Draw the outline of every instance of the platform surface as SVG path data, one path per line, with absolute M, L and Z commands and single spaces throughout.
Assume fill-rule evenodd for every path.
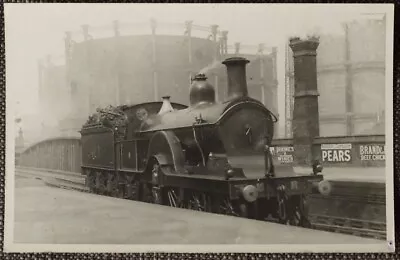
M 300 228 L 252 220 L 166 207 L 90 194 L 50 187 L 37 180 L 16 177 L 14 243 L 77 244 L 281 244 L 305 244 L 360 244 L 377 243 L 377 240 L 361 238 L 352 236 Z
M 361 182 L 376 183 L 386 183 L 386 167 L 333 167 L 324 167 L 322 173 L 322 174 L 326 180 L 339 181 Z M 302 167 L 295 166 L 293 169 L 296 175 L 307 175 L 311 174 L 311 169 L 308 167 Z
M 324 175 L 324 179 L 328 180 L 343 181 L 354 181 L 363 182 L 386 183 L 386 168 L 382 167 L 327 167 L 323 169 L 322 175 Z

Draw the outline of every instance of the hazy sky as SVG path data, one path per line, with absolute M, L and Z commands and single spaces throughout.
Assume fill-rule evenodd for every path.
M 213 24 L 219 24 L 220 28 L 229 31 L 228 38 L 229 44 L 236 42 L 253 45 L 264 43 L 269 46 L 277 46 L 279 51 L 278 60 L 278 78 L 281 98 L 284 94 L 284 50 L 287 37 L 297 35 L 301 36 L 311 32 L 334 33 L 342 33 L 341 22 L 360 19 L 362 13 L 379 12 L 379 5 L 374 5 L 371 10 L 371 5 L 323 5 L 301 5 L 277 4 L 273 5 L 249 4 L 203 4 L 199 5 L 189 4 L 45 4 L 5 4 L 7 91 L 19 92 L 19 113 L 25 114 L 37 112 L 37 95 L 38 89 L 37 60 L 49 54 L 63 54 L 65 31 L 79 31 L 82 24 L 88 24 L 92 26 L 111 25 L 113 20 L 118 20 L 122 23 L 141 22 L 148 22 L 153 16 L 159 23 L 166 22 L 175 22 L 182 23 L 187 20 L 193 20 L 194 24 L 206 26 Z M 280 102 L 280 113 L 284 113 L 284 103 Z

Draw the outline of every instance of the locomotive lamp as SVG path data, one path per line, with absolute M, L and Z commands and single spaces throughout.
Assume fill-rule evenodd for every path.
M 313 183 L 313 187 L 314 191 L 315 189 L 321 194 L 325 196 L 327 196 L 331 193 L 332 189 L 332 186 L 330 182 L 326 180 L 324 180 L 317 183 Z
M 234 176 L 234 170 L 231 168 L 230 168 L 226 170 L 225 175 L 225 179 L 228 180 Z
M 315 160 L 312 166 L 313 170 L 313 174 L 316 175 L 319 173 L 321 173 L 323 169 L 323 167 L 317 159 L 316 162 Z

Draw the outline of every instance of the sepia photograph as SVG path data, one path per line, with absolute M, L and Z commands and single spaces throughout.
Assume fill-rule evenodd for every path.
M 138 4 L 6 3 L 4 7 L 6 74 L 6 147 L 4 252 L 110 252 L 223 253 L 394 252 L 393 99 L 393 60 L 394 6 L 390 4 Z

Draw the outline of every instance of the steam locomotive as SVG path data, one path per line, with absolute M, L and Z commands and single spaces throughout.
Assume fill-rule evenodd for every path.
M 319 165 L 313 165 L 313 171 L 308 174 L 299 176 L 281 171 L 274 165 L 270 150 L 276 118 L 262 103 L 248 96 L 246 77 L 246 65 L 249 61 L 240 57 L 232 57 L 221 62 L 227 67 L 228 87 L 227 100 L 223 102 L 216 102 L 214 88 L 203 74 L 195 75 L 190 89 L 189 106 L 171 102 L 169 97 L 165 97 L 159 102 L 151 102 L 98 109 L 81 128 L 82 154 L 82 172 L 86 179 L 86 185 L 93 193 L 175 207 L 261 220 L 274 219 L 282 223 L 300 226 L 308 226 L 307 197 L 315 183 L 321 183 L 323 179 Z

